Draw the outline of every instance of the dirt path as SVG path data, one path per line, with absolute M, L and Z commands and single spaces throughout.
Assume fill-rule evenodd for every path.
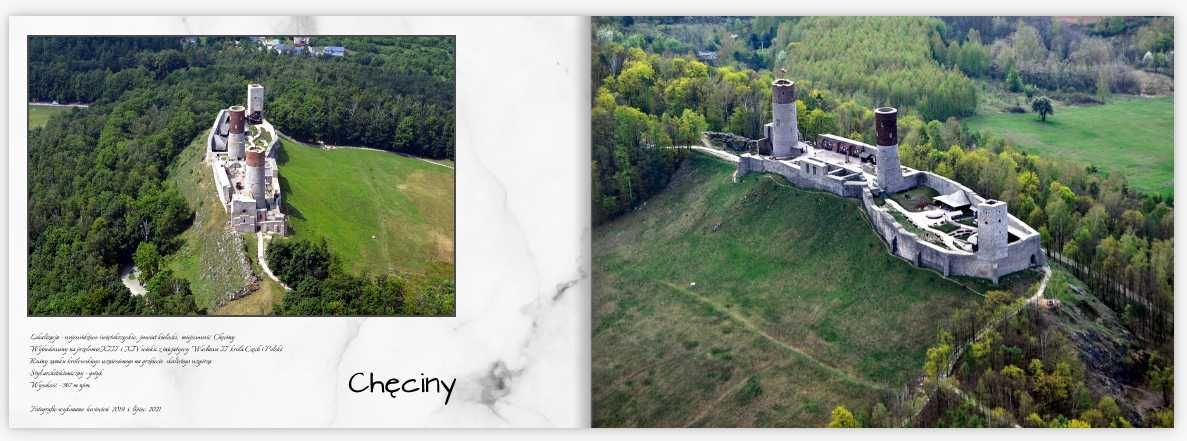
M 691 298 L 709 306 L 718 312 L 741 324 L 747 330 L 782 348 L 800 356 L 807 361 L 832 374 L 854 384 L 881 391 L 892 391 L 892 389 L 884 385 L 878 384 L 862 378 L 857 377 L 843 370 L 823 362 L 809 354 L 800 348 L 782 341 L 770 335 L 741 315 L 716 303 L 709 299 L 691 290 L 667 281 L 662 281 L 663 284 Z
M 421 161 L 434 165 L 454 170 L 454 167 L 450 165 L 436 162 L 428 159 L 405 153 L 367 147 L 341 146 L 323 145 L 323 149 L 329 150 L 344 149 L 363 150 L 390 153 Z
M 88 108 L 90 104 L 62 104 L 56 103 L 34 102 L 29 102 L 28 105 L 36 106 L 49 107 L 67 107 L 84 108 Z
M 742 389 L 749 380 L 750 376 L 744 376 L 738 381 L 724 391 L 715 399 L 689 420 L 683 427 L 688 428 L 692 427 L 714 411 L 718 409 L 718 405 L 727 398 L 735 394 Z M 751 375 L 756 375 L 770 368 L 772 363 L 769 362 L 758 366 Z
M 970 395 L 966 394 L 955 384 L 951 384 L 947 381 L 955 367 L 958 360 L 962 357 L 964 352 L 975 342 L 980 340 L 991 331 L 997 328 L 1001 324 L 1015 316 L 1030 305 L 1042 299 L 1052 273 L 1050 266 L 1043 266 L 1044 275 L 1035 294 L 1028 298 L 1012 310 L 987 324 L 977 331 L 974 337 L 956 349 L 950 357 L 946 368 L 941 372 L 938 382 L 941 386 L 986 412 L 986 416 L 991 415 L 985 407 L 978 402 Z M 925 408 L 932 397 L 926 396 L 925 400 L 918 410 L 908 421 L 912 421 L 918 416 L 918 412 Z
M 700 146 L 676 146 L 669 148 L 680 149 L 688 149 L 709 155 L 724 160 L 734 163 L 740 162 L 740 157 L 731 153 L 722 150 Z
M 256 235 L 258 240 L 257 247 L 257 259 L 262 269 L 268 277 L 280 285 L 287 291 L 291 291 L 291 288 L 275 276 L 268 265 L 265 256 L 266 244 L 265 235 L 263 232 Z

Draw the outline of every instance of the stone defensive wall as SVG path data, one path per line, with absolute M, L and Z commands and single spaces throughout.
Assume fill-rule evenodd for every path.
M 779 175 L 798 187 L 814 189 L 829 192 L 843 197 L 858 198 L 866 185 L 864 178 L 860 172 L 851 170 L 813 159 L 803 159 L 796 162 L 777 160 L 746 154 L 740 156 L 735 177 L 741 177 L 750 173 L 771 173 Z
M 267 124 L 271 132 L 272 138 L 269 144 L 265 150 L 265 157 L 269 159 L 276 159 L 276 154 L 279 149 L 277 148 L 279 144 L 280 140 L 280 133 L 274 130 L 270 124 Z
M 207 153 L 207 159 L 215 151 L 219 151 L 227 149 L 225 145 L 219 146 L 217 143 L 219 138 L 216 136 L 222 124 L 227 118 L 227 109 L 221 109 L 214 120 L 211 128 L 208 134 L 208 137 L 206 145 Z
M 218 135 L 228 118 L 228 113 L 227 109 L 221 109 L 216 116 L 208 133 L 206 145 L 207 155 L 208 160 L 215 151 L 226 151 L 227 147 L 222 139 Z M 265 122 L 261 125 L 266 125 L 272 134 L 272 139 L 265 151 L 265 157 L 270 158 L 275 158 L 280 139 L 280 134 L 272 127 L 270 123 Z
M 975 253 L 941 247 L 908 230 L 897 221 L 886 208 L 880 207 L 875 203 L 872 192 L 867 188 L 862 191 L 862 205 L 875 230 L 887 244 L 892 254 L 912 262 L 915 266 L 933 269 L 946 276 L 958 275 L 990 279 L 996 283 L 1001 276 L 1026 269 L 1032 266 L 1045 265 L 1045 258 L 1040 248 L 1040 238 L 1037 233 L 1029 237 L 1018 239 L 1007 246 L 1008 254 L 1006 258 L 995 260 L 983 260 Z
M 949 194 L 958 190 L 965 193 L 972 205 L 976 206 L 986 201 L 986 199 L 964 185 L 942 176 L 926 171 L 911 170 L 911 173 L 904 173 L 904 180 L 914 180 L 915 185 L 920 185 L 932 188 L 943 194 Z M 1033 237 L 1038 239 L 1039 233 L 1027 224 L 1012 215 L 1008 215 L 1008 226 L 1011 232 L 1017 235 L 1021 241 Z
M 773 173 L 781 176 L 797 187 L 824 191 L 843 197 L 861 199 L 863 208 L 870 220 L 875 231 L 886 243 L 891 253 L 921 267 L 933 269 L 946 276 L 958 275 L 989 279 L 995 282 L 1002 276 L 1037 265 L 1045 265 L 1045 257 L 1040 248 L 1040 235 L 1030 227 L 1012 216 L 1008 216 L 1009 232 L 1015 239 L 1007 245 L 1008 255 L 1002 259 L 982 259 L 975 253 L 942 247 L 923 238 L 901 225 L 887 209 L 878 206 L 874 200 L 874 194 L 861 172 L 809 158 L 793 161 L 782 161 L 746 154 L 738 157 L 735 179 L 750 173 Z M 902 176 L 909 189 L 920 185 L 932 188 L 942 194 L 963 191 L 975 207 L 986 200 L 967 187 L 952 180 L 930 172 L 906 169 Z

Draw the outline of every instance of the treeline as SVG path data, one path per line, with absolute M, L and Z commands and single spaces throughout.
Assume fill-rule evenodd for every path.
M 452 280 L 441 276 L 408 274 L 371 276 L 353 276 L 342 270 L 338 259 L 332 253 L 324 241 L 314 242 L 299 240 L 277 240 L 270 244 L 267 251 L 269 265 L 276 275 L 293 289 L 285 295 L 283 303 L 274 309 L 276 315 L 406 315 L 429 316 L 451 315 L 455 313 L 455 289 Z
M 440 81 L 452 83 L 455 76 L 455 54 L 456 48 L 454 36 L 410 36 L 396 38 L 381 36 L 314 36 L 309 43 L 314 46 L 341 46 L 346 48 L 349 57 L 358 58 L 354 62 L 365 65 L 384 65 L 391 64 L 405 75 L 432 77 Z
M 949 66 L 957 66 L 971 76 L 984 77 L 1001 80 L 1011 93 L 1027 91 L 1030 96 L 1040 90 L 1049 93 L 1067 94 L 1076 93 L 1085 95 L 1065 98 L 1082 101 L 1090 97 L 1102 98 L 1112 93 L 1136 94 L 1142 92 L 1142 85 L 1136 71 L 1146 70 L 1173 75 L 1173 17 L 1104 17 L 1091 24 L 1074 22 L 1058 17 L 946 17 L 943 38 L 933 34 L 932 48 L 933 58 Z
M 395 40 L 409 39 L 386 46 L 359 43 L 358 51 L 373 49 L 387 51 L 374 54 L 363 52 L 342 58 L 283 55 L 265 51 L 246 39 L 212 38 L 182 47 L 179 39 L 154 39 L 146 43 L 126 41 L 139 38 L 105 37 L 48 37 L 31 39 L 29 67 L 29 97 L 35 101 L 84 102 L 113 102 L 126 90 L 150 86 L 173 75 L 173 81 L 204 81 L 211 95 L 222 100 L 223 106 L 244 102 L 247 83 L 260 82 L 266 86 L 265 116 L 280 130 L 303 141 L 366 146 L 435 158 L 454 158 L 455 116 L 452 37 L 386 37 Z

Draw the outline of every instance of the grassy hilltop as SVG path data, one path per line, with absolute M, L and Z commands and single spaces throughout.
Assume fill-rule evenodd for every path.
M 982 298 L 965 288 L 889 255 L 853 201 L 828 194 L 797 189 L 770 175 L 750 175 L 738 183 L 731 183 L 732 165 L 695 154 L 682 165 L 669 186 L 640 209 L 595 229 L 593 240 L 593 401 L 594 426 L 823 426 L 835 404 L 843 404 L 852 409 L 867 409 L 890 391 L 897 391 L 920 374 L 927 346 L 934 340 L 937 327 L 955 309 L 974 305 Z
M 288 138 L 282 138 L 282 146 L 278 156 L 283 196 L 293 238 L 315 240 L 324 238 L 351 273 L 390 274 L 400 271 L 422 273 L 443 272 L 451 275 L 453 271 L 454 229 L 454 171 L 450 168 L 387 152 L 344 148 L 326 150 L 300 143 Z
M 391 274 L 397 271 L 453 275 L 453 170 L 389 152 L 349 149 L 323 150 L 284 138 L 280 158 L 282 183 L 292 237 L 314 240 L 325 239 L 342 260 L 346 270 L 353 273 Z M 179 277 L 189 281 L 197 306 L 213 314 L 266 315 L 283 299 L 284 289 L 266 277 L 256 261 L 256 238 L 254 234 L 243 235 L 239 244 L 234 238 L 238 234 L 226 231 L 227 215 L 220 205 L 213 187 L 209 165 L 202 161 L 205 137 L 198 137 L 180 156 L 168 175 L 195 212 L 194 223 L 180 235 L 181 246 L 168 265 Z M 220 296 L 242 287 L 249 276 L 240 264 L 244 254 L 259 284 L 256 292 L 216 309 Z
M 1055 114 L 1044 123 L 1034 114 L 991 113 L 966 119 L 962 123 L 973 129 L 1002 135 L 1018 146 L 1045 156 L 1076 159 L 1096 165 L 1106 171 L 1122 173 L 1133 187 L 1148 193 L 1169 194 L 1173 189 L 1173 144 L 1174 106 L 1172 96 L 1153 98 L 1113 99 L 1108 104 L 1087 106 L 1058 106 Z

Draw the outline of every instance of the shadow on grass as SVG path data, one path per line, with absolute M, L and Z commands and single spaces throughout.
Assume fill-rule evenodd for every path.
M 292 188 L 287 179 L 283 174 L 280 173 L 279 180 L 283 204 L 283 211 L 287 217 L 303 220 L 307 220 L 306 219 L 301 211 L 290 203 L 291 198 L 293 194 Z M 289 230 L 292 231 L 292 227 L 290 223 Z

